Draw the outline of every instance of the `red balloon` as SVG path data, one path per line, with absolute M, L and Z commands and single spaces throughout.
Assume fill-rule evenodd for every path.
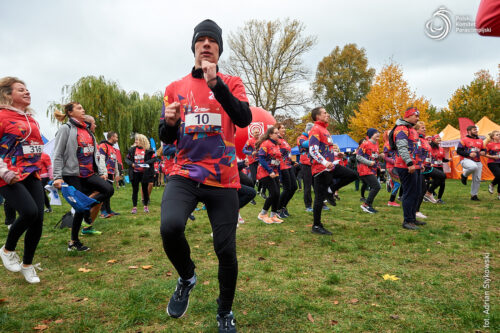
M 235 141 L 236 150 L 236 154 L 239 159 L 245 159 L 246 155 L 242 151 L 243 148 L 249 136 L 254 129 L 255 128 L 259 128 L 261 134 L 263 134 L 268 128 L 277 122 L 271 114 L 271 113 L 259 107 L 250 107 L 252 115 L 252 121 L 250 125 L 244 128 L 237 127 Z

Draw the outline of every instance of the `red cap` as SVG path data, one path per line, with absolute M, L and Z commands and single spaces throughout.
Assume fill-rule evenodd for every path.
M 433 136 L 432 135 L 432 140 L 434 140 L 440 138 L 440 136 L 441 135 L 437 134 Z
M 419 113 L 418 109 L 414 107 L 411 107 L 407 109 L 404 114 L 404 118 L 407 118 L 415 114 L 419 115 Z

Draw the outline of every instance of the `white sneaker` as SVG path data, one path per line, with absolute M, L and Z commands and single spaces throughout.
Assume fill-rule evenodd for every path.
M 242 215 L 239 215 L 238 218 L 238 223 L 242 224 L 245 223 L 244 219 L 240 216 Z
M 494 186 L 491 182 L 488 186 L 488 190 L 490 194 L 493 194 L 494 192 Z
M 416 215 L 416 217 L 420 218 L 425 219 L 428 217 L 420 212 L 417 212 Z
M 437 203 L 437 201 L 433 196 L 432 194 L 427 194 L 427 192 L 424 196 L 424 200 L 425 199 L 429 200 L 427 201 L 433 203 Z
M 40 281 L 39 277 L 37 276 L 35 266 L 33 265 L 31 265 L 27 267 L 21 266 L 21 272 L 25 278 L 27 282 L 31 283 L 32 284 L 39 283 Z
M 12 272 L 17 272 L 21 271 L 21 266 L 19 262 L 20 259 L 16 252 L 14 251 L 7 253 L 4 252 L 5 244 L 0 250 L 0 256 L 4 265 L 6 269 Z

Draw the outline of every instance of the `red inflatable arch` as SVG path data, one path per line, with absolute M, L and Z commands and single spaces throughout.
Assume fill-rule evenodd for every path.
M 236 150 L 236 154 L 239 159 L 243 159 L 247 156 L 241 152 L 252 130 L 256 127 L 260 129 L 262 134 L 266 131 L 268 127 L 274 125 L 276 122 L 274 118 L 271 113 L 259 107 L 250 107 L 252 114 L 252 122 L 248 127 L 242 128 L 237 127 L 235 141 Z

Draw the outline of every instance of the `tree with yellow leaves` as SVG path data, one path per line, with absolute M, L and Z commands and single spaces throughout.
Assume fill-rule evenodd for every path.
M 403 77 L 403 72 L 401 68 L 398 64 L 392 63 L 383 67 L 380 73 L 376 75 L 374 83 L 369 92 L 361 103 L 351 119 L 349 127 L 351 137 L 357 141 L 365 137 L 368 128 L 375 128 L 382 133 L 388 129 L 392 129 L 397 119 L 402 118 L 404 112 L 408 107 L 413 106 L 420 110 L 420 119 L 426 123 L 427 131 L 428 134 L 435 134 L 434 121 L 430 121 L 427 111 L 429 107 L 429 101 L 422 97 L 417 97 L 415 93 L 411 91 L 409 86 Z

